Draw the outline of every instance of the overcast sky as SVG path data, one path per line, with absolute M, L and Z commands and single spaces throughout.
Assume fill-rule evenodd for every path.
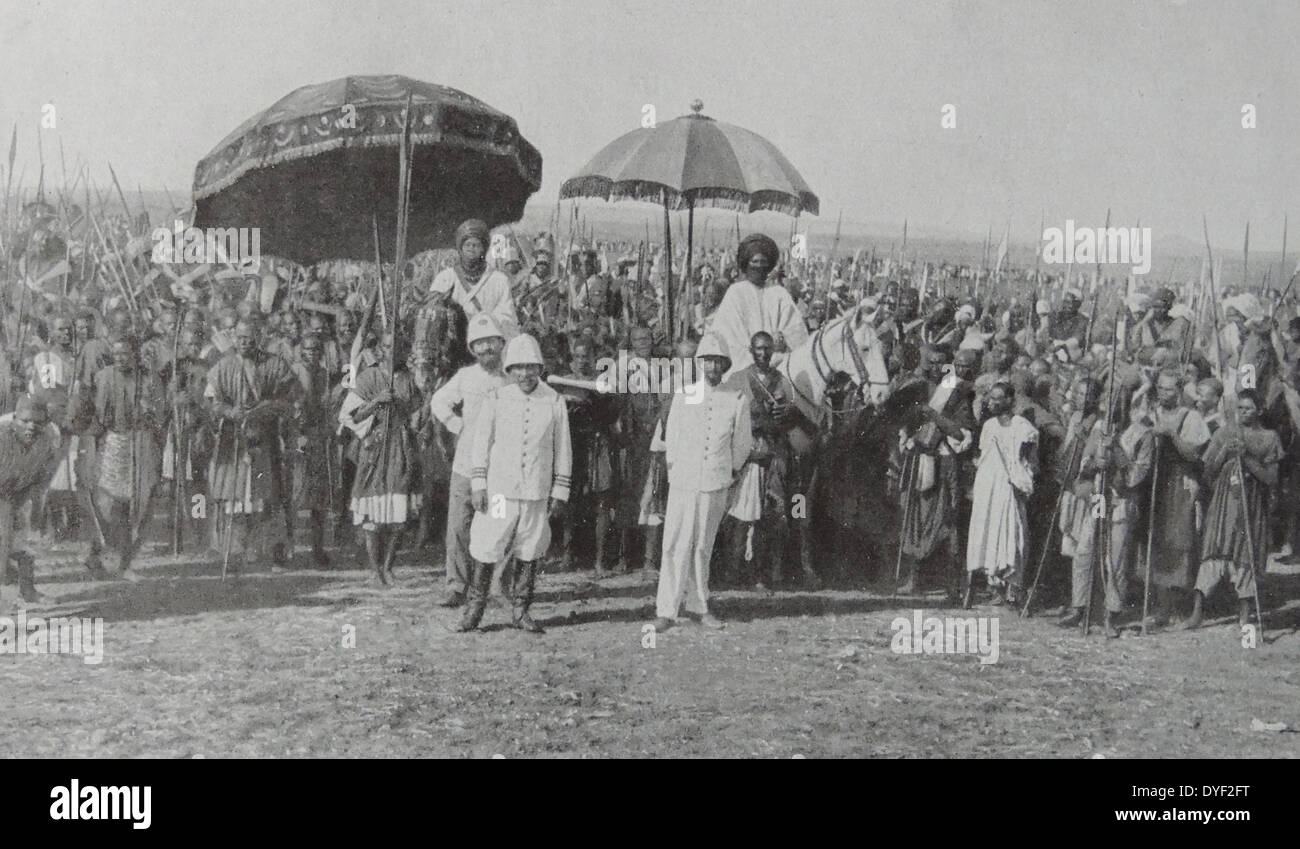
M 916 235 L 931 227 L 979 234 L 1012 220 L 1013 234 L 1028 238 L 1045 210 L 1048 223 L 1100 225 L 1109 205 L 1114 221 L 1199 240 L 1201 213 L 1208 214 L 1215 242 L 1239 245 L 1244 222 L 1252 221 L 1252 249 L 1280 249 L 1283 211 L 1300 211 L 1297 30 L 1298 2 L 1042 2 L 946 2 L 853 0 L 797 3 L 657 0 L 653 2 L 446 2 L 442 0 L 100 0 L 49 2 L 0 0 L 0 144 L 6 152 L 11 125 L 19 125 L 19 166 L 35 184 L 37 127 L 44 103 L 56 105 L 57 129 L 43 131 L 47 168 L 57 168 L 60 139 L 71 167 L 79 157 L 92 164 L 95 180 L 106 180 L 109 160 L 127 185 L 188 190 L 196 162 L 241 121 L 294 88 L 350 74 L 399 73 L 457 87 L 516 117 L 522 133 L 544 154 L 544 184 L 536 200 L 553 200 L 561 182 L 605 144 L 639 124 L 643 104 L 655 104 L 660 121 L 685 113 L 692 98 L 702 98 L 706 115 L 759 132 L 782 149 L 820 196 L 823 225 L 841 210 L 849 221 L 909 221 Z M 940 127 L 945 103 L 956 107 L 956 129 Z M 1257 127 L 1243 130 L 1241 108 L 1255 105 Z

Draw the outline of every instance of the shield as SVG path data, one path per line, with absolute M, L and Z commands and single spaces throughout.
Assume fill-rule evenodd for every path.
M 454 228 L 466 218 L 481 218 L 491 226 L 520 219 L 526 199 L 541 185 L 541 154 L 522 137 L 513 118 L 456 89 L 395 75 L 348 77 L 299 88 L 242 123 L 197 164 L 194 181 L 195 228 L 259 228 L 261 252 L 309 264 L 328 259 L 375 259 L 376 238 L 385 257 L 395 254 L 400 169 L 399 152 L 410 102 L 411 185 L 407 241 L 410 255 L 429 248 L 450 247 Z

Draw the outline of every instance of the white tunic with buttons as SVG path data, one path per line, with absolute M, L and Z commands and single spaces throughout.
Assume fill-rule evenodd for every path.
M 665 430 L 666 458 L 670 490 L 680 488 L 701 492 L 709 492 L 730 488 L 734 473 L 742 468 L 753 447 L 749 402 L 740 391 L 721 385 L 711 388 L 704 379 L 684 391 L 674 395 Z
M 569 493 L 572 459 L 567 411 L 562 397 L 545 383 L 540 382 L 531 393 L 525 394 L 514 382 L 502 387 L 486 399 L 477 419 L 471 456 L 471 490 L 476 491 L 488 490 L 490 502 L 497 494 L 511 500 L 544 500 L 549 497 L 567 501 Z
M 429 403 L 431 413 L 452 433 L 458 436 L 452 468 L 453 474 L 466 478 L 470 477 L 473 436 L 476 430 L 475 425 L 484 403 L 495 391 L 509 382 L 509 378 L 501 370 L 492 374 L 476 363 L 462 368 L 445 384 L 434 393 Z M 462 411 L 457 415 L 454 408 L 459 405 Z

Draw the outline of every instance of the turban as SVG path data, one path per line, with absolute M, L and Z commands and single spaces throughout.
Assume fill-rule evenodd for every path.
M 458 250 L 465 239 L 473 237 L 478 239 L 486 248 L 489 238 L 489 229 L 484 221 L 477 219 L 469 219 L 462 223 L 455 232 L 455 243 Z
M 1133 312 L 1143 312 L 1149 308 L 1150 304 L 1150 297 L 1144 293 L 1135 293 L 1126 300 L 1127 307 Z
M 758 253 L 768 258 L 770 268 L 775 268 L 780 258 L 780 251 L 775 241 L 763 234 L 751 234 L 741 241 L 737 254 L 737 264 L 742 270 L 746 268 L 751 257 Z
M 1247 321 L 1255 320 L 1264 317 L 1264 311 L 1255 295 L 1247 293 L 1228 298 L 1224 303 L 1225 308 L 1235 309 Z

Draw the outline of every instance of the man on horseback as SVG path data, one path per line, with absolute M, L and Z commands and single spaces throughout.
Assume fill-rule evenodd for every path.
M 760 331 L 769 332 L 774 341 L 774 360 L 778 362 L 808 339 L 808 331 L 803 318 L 788 290 L 776 283 L 767 280 L 780 258 L 779 248 L 771 238 L 761 234 L 751 234 L 740 243 L 737 253 L 737 263 L 744 275 L 728 288 L 710 323 L 710 331 L 724 342 L 728 350 L 735 353 L 736 359 L 730 366 L 733 374 L 751 365 L 749 346 L 752 335 Z

